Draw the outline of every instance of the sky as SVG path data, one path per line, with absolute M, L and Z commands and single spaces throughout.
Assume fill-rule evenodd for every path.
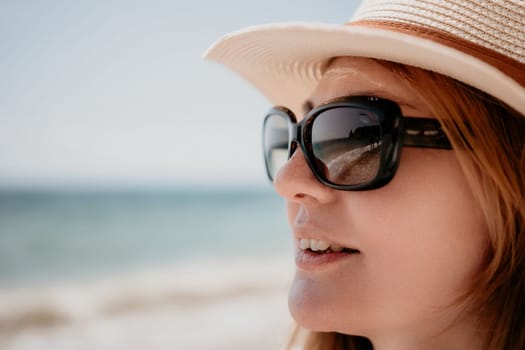
M 202 60 L 202 52 L 223 34 L 251 25 L 282 21 L 347 22 L 357 5 L 357 1 L 335 1 L 329 2 L 289 0 L 244 1 L 108 0 L 49 1 L 23 0 L 0 2 L 0 156 L 0 188 L 70 187 L 263 186 L 267 184 L 263 166 L 260 134 L 263 115 L 270 106 L 269 102 L 241 78 L 220 65 Z

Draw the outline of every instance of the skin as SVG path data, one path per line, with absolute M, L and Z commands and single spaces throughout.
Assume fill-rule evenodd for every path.
M 276 176 L 274 182 L 277 192 L 286 199 L 289 222 L 296 241 L 301 238 L 321 239 L 359 250 L 359 254 L 311 268 L 298 267 L 289 295 L 290 311 L 298 324 L 310 330 L 338 332 L 368 337 L 372 342 L 375 350 L 414 349 L 480 349 L 483 339 L 477 334 L 478 320 L 475 312 L 465 312 L 455 301 L 468 290 L 470 281 L 480 269 L 488 238 L 481 214 L 458 163 L 454 151 L 404 147 L 398 170 L 392 181 L 384 187 L 372 191 L 352 192 L 334 190 L 323 185 L 315 179 L 300 150 L 296 151 L 288 162 Z M 345 57 L 334 61 L 310 97 L 314 106 L 336 97 L 355 95 L 372 95 L 390 99 L 399 103 L 404 115 L 432 117 L 424 105 L 400 79 L 371 59 Z

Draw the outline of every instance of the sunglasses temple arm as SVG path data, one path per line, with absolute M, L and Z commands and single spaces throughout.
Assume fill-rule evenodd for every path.
M 426 118 L 404 117 L 402 122 L 403 128 L 403 146 L 445 149 L 452 149 L 450 141 L 442 129 L 441 125 L 438 120 L 434 119 Z

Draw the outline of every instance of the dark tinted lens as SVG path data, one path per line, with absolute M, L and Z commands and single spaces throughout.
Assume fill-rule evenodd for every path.
M 311 129 L 313 153 L 315 157 L 318 168 L 328 181 L 340 185 L 357 185 L 367 183 L 375 178 L 380 168 L 380 163 L 382 132 L 381 126 L 376 115 L 365 109 L 349 107 L 339 107 L 324 111 L 315 119 Z
M 288 118 L 282 115 L 277 114 L 273 114 L 268 116 L 265 120 L 263 128 L 263 143 L 265 159 L 265 162 L 269 176 L 273 179 L 275 175 L 283 165 L 287 162 L 289 153 L 288 149 L 289 141 L 289 128 L 290 122 Z

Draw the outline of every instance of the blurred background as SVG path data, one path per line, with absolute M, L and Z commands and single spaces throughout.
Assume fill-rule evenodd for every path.
M 260 145 L 260 124 L 269 103 L 240 78 L 219 65 L 201 60 L 202 53 L 221 35 L 250 25 L 281 21 L 307 21 L 345 23 L 358 4 L 346 1 L 323 3 L 307 0 L 250 2 L 237 0 L 184 2 L 170 0 L 44 1 L 0 1 L 0 349 L 253 349 L 281 349 L 292 324 L 286 308 L 286 290 L 293 272 L 292 242 L 287 227 L 282 200 L 275 195 L 264 174 Z

